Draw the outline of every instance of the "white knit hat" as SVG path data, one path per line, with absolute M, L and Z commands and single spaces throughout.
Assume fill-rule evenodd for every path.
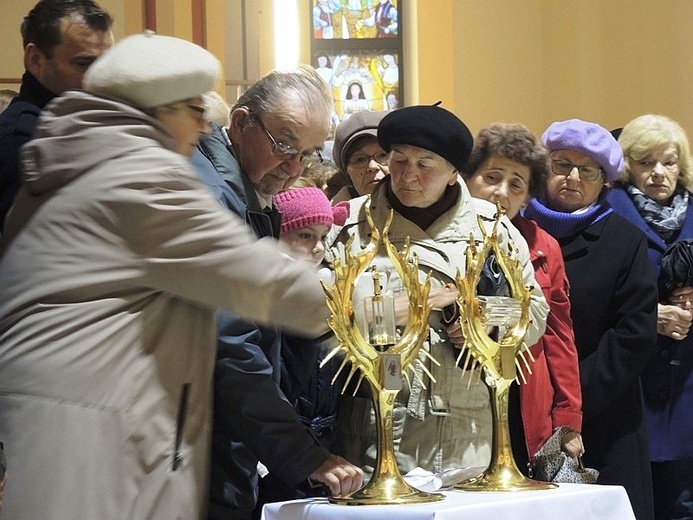
M 148 108 L 160 106 L 199 96 L 213 89 L 220 72 L 220 63 L 210 52 L 195 44 L 178 38 L 158 35 L 148 31 L 144 33 L 126 37 L 95 61 L 87 71 L 83 81 L 84 90 L 93 94 L 116 98 L 138 108 Z

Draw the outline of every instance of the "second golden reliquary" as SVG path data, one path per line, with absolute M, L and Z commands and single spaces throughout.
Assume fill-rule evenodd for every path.
M 468 370 L 470 379 L 475 369 L 480 366 L 483 380 L 490 392 L 493 424 L 491 461 L 486 471 L 479 476 L 460 483 L 454 488 L 469 491 L 513 491 L 534 490 L 554 488 L 555 484 L 533 480 L 526 477 L 519 471 L 512 455 L 508 419 L 508 398 L 510 386 L 516 381 L 523 382 L 532 374 L 530 362 L 535 360 L 523 340 L 530 323 L 529 312 L 532 288 L 524 285 L 523 267 L 518 260 L 512 258 L 511 251 L 503 250 L 499 243 L 497 234 L 502 214 L 501 207 L 497 204 L 497 215 L 491 235 L 487 234 L 481 218 L 478 222 L 485 239 L 478 245 L 472 239 L 466 251 L 466 264 L 464 277 L 458 273 L 456 283 L 459 291 L 458 304 L 460 309 L 462 330 L 465 340 L 465 346 L 460 356 L 463 370 Z M 485 264 L 490 255 L 494 256 L 508 283 L 511 296 L 477 296 L 477 286 Z M 497 340 L 492 339 L 488 332 L 492 326 L 497 330 Z
M 375 226 L 367 203 L 365 209 L 366 217 L 371 230 L 371 241 L 360 253 L 351 253 L 351 239 L 346 245 L 344 258 L 334 260 L 335 281 L 331 286 L 323 284 L 327 297 L 327 302 L 332 314 L 329 323 L 339 344 L 324 360 L 323 364 L 340 351 L 346 355 L 335 377 L 345 368 L 349 367 L 345 388 L 354 375 L 358 372 L 357 388 L 365 380 L 370 388 L 376 417 L 377 437 L 377 457 L 372 477 L 364 487 L 347 497 L 330 497 L 332 503 L 351 505 L 399 504 L 439 501 L 445 497 L 441 494 L 424 492 L 409 485 L 399 471 L 395 457 L 392 420 L 395 398 L 402 386 L 402 376 L 411 385 L 411 373 L 419 377 L 413 367 L 418 364 L 430 378 L 430 373 L 418 357 L 420 353 L 435 362 L 422 347 L 428 335 L 428 326 L 430 277 L 422 284 L 419 279 L 418 263 L 415 255 L 409 255 L 408 241 L 400 253 L 389 241 L 388 230 L 392 220 L 392 213 L 381 233 Z M 391 298 L 380 291 L 380 274 L 372 270 L 374 286 L 373 294 L 365 299 L 364 304 L 368 315 L 359 328 L 354 305 L 354 291 L 358 278 L 368 269 L 375 257 L 380 245 L 384 245 L 390 259 L 401 278 L 408 295 L 408 322 L 401 336 L 396 333 L 394 319 L 394 304 Z

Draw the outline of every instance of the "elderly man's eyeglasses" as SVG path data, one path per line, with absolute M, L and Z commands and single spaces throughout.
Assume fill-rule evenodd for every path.
M 353 167 L 359 169 L 365 168 L 369 165 L 371 160 L 373 160 L 377 163 L 381 165 L 387 165 L 388 161 L 389 153 L 382 151 L 372 155 L 360 154 L 356 154 L 350 157 L 348 164 Z
M 580 166 L 567 161 L 562 160 L 552 159 L 551 162 L 551 170 L 556 175 L 565 176 L 569 176 L 574 169 L 577 169 L 580 179 L 591 181 L 595 181 L 603 174 L 603 169 L 591 166 Z
M 261 119 L 246 107 L 249 114 L 254 118 L 269 140 L 272 146 L 272 155 L 277 159 L 284 161 L 289 161 L 300 155 L 299 161 L 301 166 L 305 168 L 316 166 L 324 161 L 319 152 L 306 153 L 302 154 L 294 148 L 275 139 L 267 129 Z

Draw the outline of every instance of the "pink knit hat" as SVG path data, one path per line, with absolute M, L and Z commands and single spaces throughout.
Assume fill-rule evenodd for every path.
M 283 234 L 300 229 L 322 224 L 329 228 L 334 224 L 343 225 L 349 213 L 349 204 L 340 203 L 332 207 L 326 195 L 321 189 L 314 187 L 304 187 L 287 190 L 274 195 L 274 202 L 282 215 L 280 234 Z

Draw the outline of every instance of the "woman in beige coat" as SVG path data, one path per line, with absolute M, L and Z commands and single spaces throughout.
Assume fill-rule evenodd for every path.
M 254 240 L 243 222 L 218 205 L 190 168 L 187 157 L 207 126 L 201 94 L 212 89 L 220 66 L 210 53 L 188 42 L 164 36 L 138 35 L 124 39 L 91 67 L 85 78 L 85 92 L 71 91 L 48 106 L 24 155 L 25 182 L 6 224 L 0 267 L 0 431 L 12 473 L 7 489 L 5 519 L 192 519 L 200 517 L 206 493 L 211 387 L 215 339 L 215 308 L 222 307 L 253 321 L 271 322 L 314 337 L 324 331 L 327 312 L 321 287 L 309 268 L 280 255 L 273 243 Z M 346 490 L 360 486 L 360 477 L 346 476 Z
M 412 376 L 411 390 L 406 384 L 397 396 L 393 416 L 395 450 L 400 471 L 406 473 L 417 467 L 436 473 L 453 468 L 487 466 L 491 455 L 491 408 L 488 391 L 477 374 L 472 377 L 473 383 L 468 387 L 469 374 L 459 369 L 455 362 L 464 343 L 458 320 L 454 320 L 457 291 L 451 290 L 458 272 L 464 273 L 466 249 L 472 236 L 475 241 L 484 240 L 478 218 L 484 222 L 485 231 L 490 234 L 495 222 L 496 208 L 489 202 L 472 198 L 459 175 L 472 149 L 473 138 L 466 125 L 453 114 L 438 106 L 413 106 L 392 111 L 378 125 L 378 139 L 383 149 L 388 152 L 390 174 L 378 184 L 371 195 L 370 209 L 375 226 L 382 231 L 391 211 L 394 218 L 389 229 L 389 239 L 400 251 L 409 240 L 412 254 L 417 256 L 422 281 L 430 272 L 431 280 L 430 302 L 434 309 L 429 316 L 430 331 L 424 348 L 440 363 L 440 367 L 424 359 L 435 379 L 424 387 L 425 375 L 419 366 L 421 379 Z M 368 399 L 346 396 L 340 409 L 340 425 L 345 437 L 346 458 L 371 470 L 375 456 L 375 424 Z M 531 346 L 544 331 L 548 307 L 535 278 L 526 242 L 506 218 L 502 218 L 498 231 L 499 243 L 521 264 L 525 285 L 532 287 L 530 309 L 531 323 L 526 336 L 526 343 Z M 338 245 L 351 248 L 352 253 L 359 252 L 370 240 L 370 231 L 365 215 L 366 197 L 350 201 L 350 216 L 342 227 L 333 227 L 327 241 L 338 252 Z M 403 293 L 403 284 L 385 249 L 381 247 L 372 263 L 378 272 L 384 273 L 381 282 L 384 291 L 397 295 Z M 373 293 L 371 276 L 362 276 L 356 290 L 357 300 Z

